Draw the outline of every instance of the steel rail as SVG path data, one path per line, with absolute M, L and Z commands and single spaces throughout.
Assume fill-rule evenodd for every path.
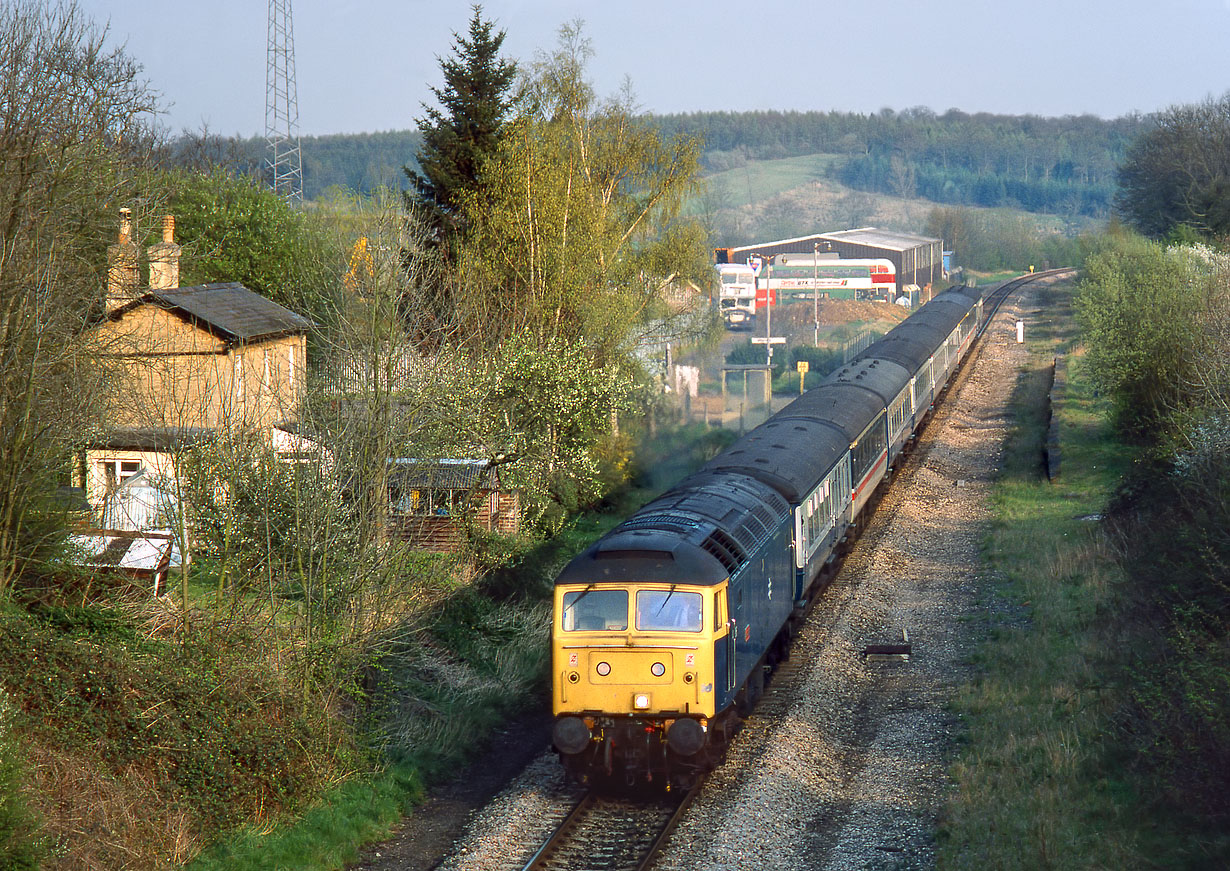
M 533 855 L 523 867 L 522 871 L 538 871 L 547 867 L 545 863 L 549 856 L 558 850 L 559 846 L 566 842 L 572 831 L 589 812 L 597 798 L 594 792 L 588 791 L 578 802 L 547 840 Z
M 1012 293 L 1035 280 L 1073 274 L 1077 271 L 1072 267 L 1062 267 L 1033 273 L 1028 273 L 1014 279 L 1010 279 L 997 286 L 988 293 L 984 301 L 984 307 L 994 300 L 989 311 L 984 311 L 983 320 L 977 331 L 977 337 L 981 336 L 1000 307 L 1009 297 Z
M 620 814 L 618 807 L 620 799 L 589 791 L 581 799 L 545 842 L 523 866 L 522 871 L 547 871 L 560 867 L 555 861 L 556 857 L 575 847 L 586 836 L 586 826 L 591 819 L 606 813 Z M 698 795 L 704 783 L 703 779 L 665 808 L 658 807 L 664 817 L 655 833 L 638 855 L 627 859 L 607 860 L 608 864 L 603 865 L 597 860 L 591 863 L 591 867 L 602 867 L 607 871 L 645 871 L 650 867 L 689 807 Z M 645 810 L 651 809 L 653 805 L 644 805 Z

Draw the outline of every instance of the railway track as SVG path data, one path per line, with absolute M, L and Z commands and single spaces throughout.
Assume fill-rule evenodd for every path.
M 603 795 L 593 791 L 587 792 L 560 823 L 550 837 L 524 866 L 522 871 L 571 871 L 582 868 L 592 871 L 642 871 L 649 867 L 688 807 L 699 793 L 703 781 L 682 795 L 667 794 L 651 802 Z
M 1039 279 L 1073 275 L 1076 270 L 1071 267 L 1061 267 L 1028 274 L 1004 282 L 987 296 L 984 303 L 983 321 L 978 331 L 980 337 L 1004 301 L 1010 297 L 1013 293 L 1031 282 Z
M 1036 280 L 1073 275 L 1077 271 L 1069 266 L 1027 274 L 1004 282 L 989 293 L 984 300 L 983 320 L 976 333 L 969 353 L 951 377 L 943 392 L 946 400 L 948 396 L 955 394 L 971 375 L 974 365 L 982 350 L 984 334 L 1002 305 L 1016 292 Z M 919 430 L 915 450 L 930 439 L 926 432 L 933 420 L 929 420 Z M 904 459 L 907 466 L 897 471 L 894 478 L 901 478 L 901 473 L 910 467 L 912 457 L 908 456 Z M 938 404 L 937 411 L 943 414 L 943 404 Z

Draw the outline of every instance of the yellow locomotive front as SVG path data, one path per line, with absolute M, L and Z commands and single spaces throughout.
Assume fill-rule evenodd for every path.
M 583 782 L 598 774 L 630 781 L 673 775 L 681 782 L 708 765 L 710 751 L 725 743 L 725 735 L 715 736 L 713 718 L 722 705 L 723 689 L 715 684 L 715 675 L 721 674 L 714 652 L 727 650 L 726 586 L 697 586 L 657 583 L 592 584 L 556 586 L 553 633 L 553 710 L 556 716 L 553 740 L 568 770 Z

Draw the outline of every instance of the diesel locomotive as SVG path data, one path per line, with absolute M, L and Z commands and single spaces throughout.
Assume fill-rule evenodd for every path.
M 569 563 L 555 581 L 552 635 L 553 743 L 568 773 L 578 781 L 657 782 L 687 787 L 720 760 L 741 716 L 746 716 L 762 693 L 766 672 L 785 657 L 792 636 L 877 489 L 887 477 L 969 349 L 981 323 L 984 298 L 976 288 L 954 288 L 939 295 L 848 363 L 730 446 L 698 471 L 636 512 Z

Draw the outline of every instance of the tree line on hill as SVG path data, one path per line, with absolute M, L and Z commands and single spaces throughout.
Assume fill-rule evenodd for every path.
M 1114 190 L 1116 166 L 1144 121 L 1136 115 L 1107 121 L 1091 116 L 1052 118 L 965 113 L 952 108 L 940 116 L 923 106 L 899 112 L 887 109 L 869 115 L 835 112 L 715 112 L 662 116 L 655 119 L 663 131 L 686 131 L 701 136 L 706 145 L 705 163 L 712 171 L 733 168 L 751 159 L 770 159 L 819 153 L 845 156 L 830 171 L 835 179 L 854 189 L 903 197 L 922 197 L 946 204 L 1019 207 L 1029 211 L 1106 216 Z
M 905 197 L 921 197 L 950 205 L 1011 206 L 1037 212 L 1104 217 L 1109 213 L 1116 186 L 1116 172 L 1132 140 L 1147 127 L 1147 119 L 1134 115 L 1106 121 L 1093 116 L 1050 118 L 961 112 L 953 108 L 940 115 L 922 107 L 898 112 L 887 109 L 869 115 L 849 112 L 700 112 L 646 117 L 662 136 L 691 135 L 703 143 L 702 166 L 707 173 L 727 170 L 755 161 L 828 153 L 845 157 L 830 170 L 835 180 L 861 191 Z M 332 187 L 367 193 L 382 185 L 408 187 L 401 167 L 414 164 L 423 133 L 416 130 L 303 137 L 304 195 L 313 200 Z M 230 141 L 235 166 L 259 170 L 267 147 L 259 137 Z

